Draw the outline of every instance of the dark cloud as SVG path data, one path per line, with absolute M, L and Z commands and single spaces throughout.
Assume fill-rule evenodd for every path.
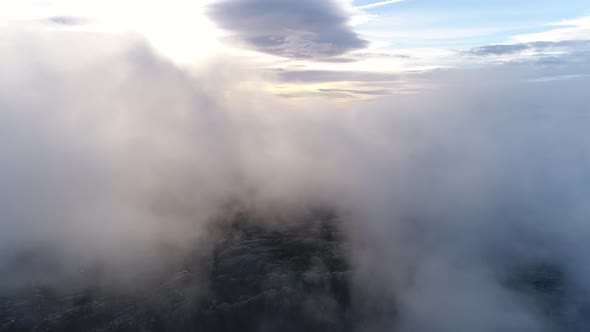
M 494 56 L 509 55 L 529 51 L 542 52 L 551 49 L 585 49 L 590 47 L 590 40 L 564 40 L 566 41 L 552 42 L 544 41 L 527 43 L 492 45 L 483 46 L 471 49 L 464 53 L 468 55 L 479 56 Z
M 550 52 L 540 53 L 523 58 L 520 58 L 509 61 L 505 64 L 508 69 L 517 67 L 538 68 L 532 72 L 538 74 L 537 78 L 541 78 L 551 76 L 586 75 L 590 74 L 590 50 L 579 49 L 562 52 Z
M 526 44 L 514 44 L 512 45 L 489 45 L 472 49 L 466 52 L 467 54 L 479 56 L 498 55 L 502 55 L 518 53 L 527 50 L 531 48 Z
M 285 93 L 279 94 L 279 97 L 286 99 L 304 99 L 320 97 L 321 98 L 329 98 L 335 100 L 350 100 L 354 99 L 354 96 L 348 93 L 334 92 L 293 92 L 291 93 Z
M 331 63 L 350 63 L 358 61 L 358 59 L 356 59 L 353 57 L 329 57 L 331 58 L 326 58 L 314 59 L 315 61 Z
M 402 79 L 400 74 L 354 71 L 340 71 L 318 70 L 300 70 L 298 71 L 280 71 L 279 74 L 280 79 L 287 82 L 300 83 L 314 83 L 337 82 L 342 82 L 346 81 L 351 82 L 383 82 L 396 81 Z
M 53 16 L 55 17 L 51 17 L 47 18 L 47 21 L 54 24 L 67 25 L 83 25 L 88 23 L 88 20 L 84 18 L 75 16 Z
M 351 28 L 348 23 L 348 16 L 344 9 L 334 0 L 325 1 L 307 0 L 224 0 L 209 7 L 209 15 L 217 23 L 219 27 L 233 32 L 243 41 L 251 47 L 258 51 L 284 57 L 308 59 L 324 58 L 341 55 L 349 51 L 363 48 L 367 45 L 366 41 L 361 39 Z
M 346 100 L 363 99 L 363 100 L 392 95 L 399 93 L 408 92 L 403 89 L 395 89 L 390 90 L 386 89 L 368 89 L 361 85 L 358 90 L 354 88 L 348 89 L 340 89 L 334 88 L 318 89 L 314 91 L 296 92 L 278 94 L 280 97 L 289 99 L 324 98 Z
M 394 94 L 393 93 L 393 92 L 389 90 L 384 89 L 374 90 L 367 90 L 347 89 L 319 89 L 318 91 L 326 93 L 344 93 L 356 95 L 380 96 L 381 96 Z
M 590 69 L 590 50 L 585 51 L 574 52 L 557 55 L 548 55 L 544 54 L 538 58 L 537 63 L 541 65 L 548 65 L 559 66 L 572 67 L 576 66 L 578 68 L 576 70 L 588 72 Z
M 392 54 L 388 53 L 368 52 L 358 52 L 353 55 L 359 59 L 400 59 L 405 60 L 412 59 L 412 56 L 405 54 Z

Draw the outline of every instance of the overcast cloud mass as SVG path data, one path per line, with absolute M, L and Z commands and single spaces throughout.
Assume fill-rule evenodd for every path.
M 278 0 L 239 0 L 235 1 L 221 1 L 212 5 L 210 9 L 210 15 L 220 27 L 236 33 L 238 38 L 258 51 L 289 58 L 305 58 L 320 59 L 338 55 L 367 46 L 367 42 L 359 37 L 349 24 L 349 19 L 342 2 L 336 0 L 322 1 L 304 0 L 300 1 Z

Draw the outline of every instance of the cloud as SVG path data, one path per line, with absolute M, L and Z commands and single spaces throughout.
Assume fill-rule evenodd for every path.
M 62 25 L 70 25 L 74 26 L 79 25 L 83 25 L 88 23 L 90 22 L 86 19 L 82 17 L 72 16 L 54 16 L 48 18 L 47 21 L 51 23 Z
M 388 53 L 380 52 L 357 52 L 352 55 L 361 59 L 401 59 L 403 60 L 412 59 L 413 57 L 409 55 L 405 54 Z
M 511 45 L 491 45 L 474 48 L 466 52 L 467 54 L 479 56 L 498 55 L 512 54 L 521 52 L 530 49 L 530 46 L 525 44 L 515 44 Z
M 468 50 L 465 54 L 480 56 L 497 56 L 517 54 L 528 51 L 533 52 L 540 52 L 560 50 L 574 51 L 582 49 L 590 49 L 590 40 L 567 40 L 563 41 L 554 42 L 550 41 L 540 41 L 528 43 L 507 44 L 489 45 L 475 48 Z
M 511 38 L 512 42 L 518 43 L 522 43 L 540 41 L 546 41 L 555 42 L 567 40 L 590 40 L 590 16 L 586 16 L 577 19 L 551 23 L 549 26 L 556 27 L 543 32 L 519 35 Z
M 367 46 L 367 42 L 361 39 L 352 29 L 349 24 L 349 15 L 339 2 L 332 0 L 324 1 L 302 0 L 297 1 L 283 0 L 226 0 L 211 5 L 209 9 L 209 15 L 217 24 L 221 28 L 232 32 L 247 45 L 257 51 L 288 58 L 307 59 L 323 58 L 341 55 L 349 51 L 361 49 Z
M 283 223 L 294 212 L 320 205 L 336 212 L 338 225 L 346 240 L 345 258 L 350 264 L 351 306 L 374 319 L 353 316 L 354 324 L 364 331 L 441 332 L 503 331 L 512 332 L 587 331 L 590 323 L 586 313 L 590 305 L 589 228 L 590 128 L 588 76 L 531 83 L 525 78 L 538 77 L 537 69 L 518 66 L 476 70 L 433 71 L 420 76 L 439 88 L 415 94 L 382 98 L 369 103 L 286 103 L 259 89 L 267 82 L 256 75 L 258 68 L 236 66 L 233 58 L 219 58 L 187 72 L 158 57 L 141 42 L 108 48 L 80 35 L 33 34 L 18 34 L 0 46 L 0 149 L 3 163 L 0 172 L 0 291 L 5 295 L 17 283 L 30 295 L 30 285 L 59 279 L 58 295 L 82 275 L 80 271 L 99 262 L 110 268 L 91 276 L 107 287 L 115 280 L 128 279 L 140 294 L 142 282 L 161 275 L 153 272 L 178 268 L 177 257 L 205 257 L 191 268 L 207 271 L 217 236 L 216 227 L 237 210 L 259 216 L 265 223 Z M 35 274 L 13 268 L 15 260 L 25 265 L 35 253 L 54 255 L 60 264 L 50 264 Z M 292 80 L 321 81 L 340 79 L 335 73 L 312 71 L 293 74 Z M 357 80 L 396 80 L 396 75 L 358 73 Z M 194 312 L 177 312 L 174 300 L 172 319 L 192 319 Z M 246 260 L 230 264 L 243 270 L 258 269 Z M 208 280 L 196 280 L 196 286 L 206 291 Z M 176 292 L 183 299 L 190 295 Z
M 380 96 L 389 95 L 393 94 L 393 92 L 389 90 L 382 89 L 378 90 L 365 90 L 345 89 L 319 89 L 318 91 L 326 93 L 343 93 L 357 95 L 363 95 Z
M 563 41 L 542 41 L 526 43 L 489 45 L 475 48 L 466 51 L 458 52 L 463 60 L 472 61 L 476 62 L 478 65 L 503 67 L 508 70 L 512 69 L 519 70 L 514 67 L 528 67 L 530 70 L 529 75 L 536 75 L 530 79 L 543 79 L 554 76 L 559 77 L 590 73 L 590 40 L 565 40 Z
M 354 7 L 357 9 L 365 10 L 367 9 L 371 9 L 384 6 L 391 4 L 401 2 L 405 0 L 385 0 L 387 1 L 382 1 Z
M 375 82 L 396 81 L 402 78 L 402 74 L 386 73 L 381 73 L 366 71 L 339 71 L 335 70 L 331 71 L 327 70 L 278 70 L 279 77 L 282 81 L 294 83 L 309 83 L 332 82 Z
M 280 92 L 278 95 L 283 98 L 290 99 L 299 99 L 326 98 L 330 100 L 344 100 L 348 101 L 369 100 L 378 97 L 380 97 L 402 93 L 406 93 L 413 92 L 406 89 L 398 87 L 392 87 L 392 89 L 372 89 L 361 84 L 358 89 L 352 84 L 349 82 L 345 85 L 350 88 L 334 88 L 304 89 L 302 91 L 286 92 Z

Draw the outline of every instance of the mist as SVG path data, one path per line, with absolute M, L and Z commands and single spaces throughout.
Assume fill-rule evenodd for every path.
M 432 87 L 413 94 L 391 96 L 368 102 L 341 103 L 311 100 L 295 103 L 267 92 L 264 87 L 279 78 L 223 53 L 189 70 L 161 58 L 137 36 L 83 38 L 73 33 L 10 33 L 0 50 L 0 294 L 7 294 L 40 282 L 59 288 L 81 278 L 81 272 L 99 265 L 101 284 L 108 288 L 139 288 L 186 256 L 207 261 L 220 237 L 220 227 L 239 214 L 245 214 L 262 227 L 280 228 L 318 208 L 333 211 L 345 245 L 343 251 L 351 269 L 352 307 L 367 317 L 356 325 L 359 331 L 584 331 L 589 324 L 590 296 L 589 244 L 590 152 L 587 77 L 531 82 L 530 68 L 518 67 L 512 71 L 455 69 L 424 76 Z M 198 263 L 194 269 L 202 269 L 194 296 L 206 296 L 208 265 Z M 526 283 L 527 281 L 552 282 L 552 294 Z M 31 260 L 21 265 L 22 257 L 51 257 Z

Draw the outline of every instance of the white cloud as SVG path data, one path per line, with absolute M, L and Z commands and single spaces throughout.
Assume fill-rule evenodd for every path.
M 518 35 L 511 38 L 510 42 L 515 43 L 527 43 L 539 41 L 548 41 L 555 42 L 569 40 L 590 40 L 590 16 L 586 16 L 577 19 L 550 23 L 549 26 L 556 27 L 544 32 Z
M 0 144 L 3 160 L 0 170 L 0 255 L 8 255 L 43 244 L 66 251 L 78 259 L 67 267 L 99 257 L 107 262 L 124 261 L 116 266 L 140 279 L 143 265 L 163 263 L 155 253 L 165 248 L 183 248 L 193 256 L 211 254 L 203 243 L 215 239 L 204 227 L 236 200 L 248 207 L 299 208 L 323 203 L 343 213 L 341 227 L 350 243 L 344 252 L 351 262 L 355 294 L 359 294 L 380 314 L 384 304 L 395 303 L 396 316 L 381 315 L 367 324 L 383 324 L 374 330 L 474 332 L 478 331 L 526 331 L 569 330 L 558 324 L 588 323 L 584 308 L 588 308 L 588 236 L 590 163 L 587 76 L 527 84 L 528 69 L 428 72 L 421 79 L 439 85 L 439 90 L 348 105 L 287 103 L 263 93 L 264 80 L 244 91 L 240 82 L 257 79 L 257 67 L 248 70 L 234 67 L 236 59 L 220 59 L 191 74 L 168 64 L 140 45 L 130 45 L 126 50 L 103 57 L 101 46 L 79 34 L 66 41 L 45 31 L 37 35 L 18 35 L 0 53 Z M 565 274 L 557 304 L 546 317 L 530 296 L 536 285 L 516 291 L 506 280 L 521 269 L 533 268 L 541 262 Z M 121 277 L 121 273 L 110 273 L 111 279 Z M 18 279 L 28 283 L 30 274 Z M 349 94 L 352 90 L 330 91 Z M 549 298 L 542 292 L 542 304 Z
M 387 1 L 383 1 L 369 4 L 359 6 L 355 6 L 356 9 L 364 10 L 367 9 L 371 9 L 380 7 L 395 3 L 402 2 L 406 0 L 385 0 Z

